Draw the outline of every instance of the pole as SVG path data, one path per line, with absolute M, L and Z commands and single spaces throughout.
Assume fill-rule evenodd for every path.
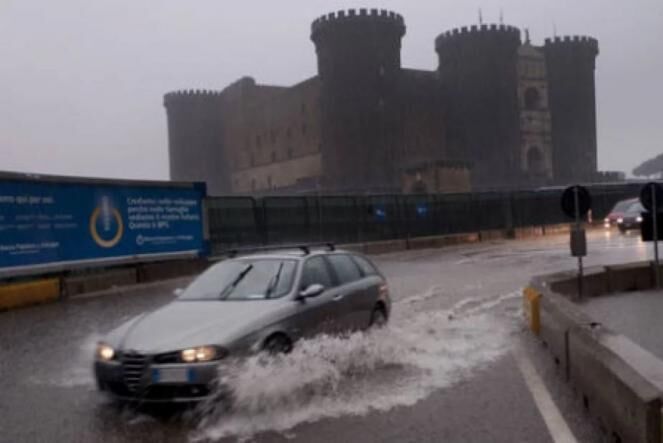
M 578 256 L 578 274 L 577 279 L 578 293 L 578 297 L 582 299 L 583 289 L 583 272 L 584 274 L 583 265 L 583 260 L 582 256 Z M 579 234 L 581 228 L 580 221 L 580 214 L 579 201 L 578 188 L 577 185 L 574 189 L 575 220 L 576 226 L 576 232 Z
M 653 224 L 653 237 L 654 243 L 655 265 L 655 278 L 656 288 L 660 290 L 660 277 L 659 260 L 658 239 L 658 235 L 657 214 L 658 212 L 656 195 L 657 193 L 656 185 L 651 185 L 650 187 L 652 195 L 652 208 L 653 212 L 652 216 Z

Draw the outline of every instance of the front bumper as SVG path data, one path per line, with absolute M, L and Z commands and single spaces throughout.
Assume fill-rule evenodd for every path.
M 134 366 L 130 375 L 126 365 L 121 361 L 113 361 L 109 362 L 95 361 L 94 371 L 98 389 L 109 394 L 121 400 L 151 403 L 171 403 L 196 402 L 204 400 L 212 394 L 218 375 L 218 362 L 183 364 L 153 364 L 147 359 L 143 367 L 137 371 Z M 172 369 L 186 374 L 186 380 L 171 381 L 160 379 L 159 374 Z
M 624 231 L 629 230 L 631 230 L 640 229 L 641 225 L 641 222 L 635 221 L 636 220 L 630 221 L 624 220 L 623 222 L 618 225 L 620 230 Z

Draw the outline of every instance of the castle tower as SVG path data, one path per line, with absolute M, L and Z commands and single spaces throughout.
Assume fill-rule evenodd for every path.
M 454 157 L 466 159 L 472 163 L 472 188 L 487 188 L 512 185 L 518 182 L 520 160 L 520 137 L 517 68 L 519 48 L 521 44 L 519 28 L 495 24 L 466 27 L 452 30 L 440 35 L 436 40 L 436 48 L 439 58 L 439 76 L 449 108 L 449 146 Z
M 552 39 L 546 39 L 544 49 L 546 60 L 549 88 L 550 107 L 552 116 L 553 172 L 555 180 L 560 183 L 591 181 L 597 170 L 597 139 L 595 89 L 595 61 L 599 51 L 597 39 L 575 36 Z
M 321 126 L 323 143 L 321 147 L 324 185 L 327 189 L 346 190 L 390 189 L 399 187 L 399 178 L 395 171 L 395 148 L 398 123 L 398 106 L 396 102 L 396 92 L 401 69 L 401 41 L 406 29 L 402 16 L 385 10 L 352 9 L 323 16 L 313 22 L 311 38 L 315 45 L 318 58 L 318 71 L 321 82 L 322 121 Z
M 209 194 L 218 194 L 230 192 L 230 180 L 222 144 L 221 117 L 221 92 L 212 91 L 190 90 L 167 93 L 164 97 L 164 103 L 167 113 L 169 144 L 170 172 L 170 179 L 176 181 L 206 181 Z

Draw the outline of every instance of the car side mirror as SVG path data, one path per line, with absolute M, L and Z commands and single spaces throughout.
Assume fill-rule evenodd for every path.
M 324 285 L 318 284 L 310 284 L 306 289 L 302 290 L 299 294 L 299 299 L 303 299 L 316 297 L 323 293 L 325 289 Z
M 173 294 L 177 297 L 181 296 L 184 292 L 184 289 L 181 288 L 177 288 L 173 290 Z

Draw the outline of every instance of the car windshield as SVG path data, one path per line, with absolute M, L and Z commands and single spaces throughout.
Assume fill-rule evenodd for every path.
M 179 300 L 261 300 L 282 297 L 291 291 L 296 267 L 296 261 L 285 259 L 243 259 L 225 261 L 212 267 L 192 282 L 179 298 Z
M 637 202 L 630 205 L 627 210 L 626 213 L 630 215 L 633 214 L 637 214 L 639 215 L 640 213 L 645 211 L 644 207 L 638 202 Z
M 624 200 L 626 201 L 621 201 L 616 204 L 611 212 L 616 213 L 614 212 L 622 213 L 626 212 L 634 203 L 634 200 Z

